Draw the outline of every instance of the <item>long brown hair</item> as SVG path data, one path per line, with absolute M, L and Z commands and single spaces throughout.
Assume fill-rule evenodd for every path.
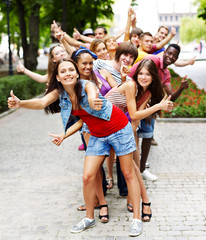
M 60 59 L 56 64 L 56 65 L 52 73 L 45 95 L 51 92 L 56 89 L 57 89 L 59 93 L 63 92 L 64 90 L 64 88 L 61 82 L 57 81 L 56 75 L 57 76 L 58 74 L 58 70 L 60 63 L 65 62 L 63 61 L 71 62 L 74 66 L 78 74 L 79 75 L 80 75 L 79 71 L 76 64 L 73 60 L 69 59 Z M 59 99 L 53 103 L 48 106 L 44 109 L 47 114 L 50 113 L 55 113 L 60 112 Z M 81 94 L 82 88 L 81 82 L 79 80 L 79 76 L 77 80 L 77 81 L 74 87 L 74 90 L 77 97 L 77 104 L 80 109 Z
M 47 72 L 48 76 L 48 80 L 50 79 L 56 65 L 56 62 L 53 61 L 53 50 L 57 47 L 61 47 L 60 44 L 58 44 L 50 48 L 48 63 L 48 67 Z
M 103 43 L 105 45 L 106 49 L 107 47 L 104 41 L 100 39 L 94 39 L 91 44 L 90 46 L 90 50 L 95 53 L 97 48 L 99 45 L 99 44 Z
M 139 84 L 137 79 L 138 77 L 138 75 L 141 70 L 141 69 L 145 67 L 148 70 L 152 77 L 152 81 L 150 85 L 149 85 L 147 89 L 151 92 L 151 98 L 149 102 L 149 105 L 152 106 L 160 102 L 164 96 L 164 92 L 163 89 L 158 72 L 157 66 L 156 65 L 153 60 L 149 59 L 145 59 L 141 61 L 136 70 L 133 76 L 133 80 L 136 82 L 137 86 L 138 93 L 136 97 L 136 101 L 140 100 L 143 95 L 144 91 L 142 86 Z M 152 114 L 153 119 L 154 118 L 158 115 L 161 116 L 162 114 L 162 112 L 160 111 L 156 111 L 158 112 Z

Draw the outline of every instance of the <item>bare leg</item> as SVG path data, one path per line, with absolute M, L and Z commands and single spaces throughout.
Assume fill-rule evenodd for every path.
M 145 166 L 149 153 L 151 145 L 151 139 L 153 138 L 143 138 L 142 140 L 141 155 L 140 167 L 140 171 L 143 172 L 145 170 Z
M 107 167 L 108 175 L 107 179 L 111 180 L 107 182 L 109 182 L 111 183 L 107 185 L 107 188 L 110 189 L 113 187 L 113 169 L 114 159 L 115 153 L 113 148 L 111 148 L 110 152 L 110 156 L 106 158 Z
M 135 173 L 132 157 L 133 155 L 133 153 L 132 153 L 122 156 L 119 157 L 120 162 L 121 166 L 121 169 L 124 175 L 125 179 L 127 183 L 128 191 L 132 202 L 133 208 L 133 218 L 141 219 L 140 218 L 140 188 L 139 183 L 137 179 L 137 177 Z
M 135 139 L 137 149 L 133 154 L 133 158 L 137 166 L 140 168 L 140 159 L 139 144 L 139 138 L 137 136 L 137 131 L 136 133 L 137 125 L 138 127 L 140 121 L 139 120 L 137 121 L 132 121 L 131 123 Z
M 83 191 L 87 214 L 86 213 L 87 218 L 89 218 L 93 219 L 94 217 L 94 204 L 96 193 L 96 177 L 98 170 L 103 162 L 104 158 L 104 156 L 85 156 L 84 166 L 83 181 Z

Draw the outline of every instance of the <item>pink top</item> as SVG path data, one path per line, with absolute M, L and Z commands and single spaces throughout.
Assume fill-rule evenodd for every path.
M 159 74 L 161 82 L 162 82 L 162 85 L 171 85 L 171 76 L 169 71 L 168 68 L 163 69 L 163 57 L 159 57 L 154 55 L 149 55 L 144 58 L 145 59 L 150 59 L 154 61 L 158 69 Z M 132 78 L 135 72 L 137 67 L 141 61 L 139 62 L 138 62 L 134 65 L 133 66 L 130 70 L 131 71 L 129 75 L 128 76 Z

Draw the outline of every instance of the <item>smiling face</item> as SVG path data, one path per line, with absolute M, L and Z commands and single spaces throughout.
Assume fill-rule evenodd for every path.
M 108 51 L 107 50 L 106 46 L 103 42 L 101 43 L 96 47 L 95 52 L 95 53 L 98 57 L 100 59 L 106 60 L 107 58 Z
M 88 53 L 82 53 L 79 58 L 77 64 L 80 74 L 80 78 L 82 79 L 91 80 L 91 74 L 93 70 L 93 60 L 92 56 Z
M 97 28 L 95 31 L 95 38 L 98 39 L 103 39 L 105 37 L 105 33 L 103 28 Z
M 173 47 L 168 47 L 164 53 L 163 58 L 163 64 L 165 69 L 167 66 L 172 64 L 178 59 L 179 53 L 177 49 Z
M 133 64 L 134 60 L 134 56 L 130 54 L 121 54 L 120 58 L 119 59 L 119 63 L 122 63 L 127 66 L 131 66 Z
M 57 81 L 61 82 L 61 83 L 64 87 L 73 86 L 75 85 L 79 76 L 79 75 L 75 67 L 72 62 L 66 61 L 64 61 L 60 63 L 58 67 L 58 75 L 56 75 Z
M 152 76 L 146 67 L 143 67 L 139 72 L 137 78 L 137 80 L 140 85 L 141 86 L 142 86 L 144 90 L 146 90 L 152 82 Z
M 157 34 L 158 40 L 159 41 L 161 41 L 166 38 L 169 32 L 168 31 L 166 28 L 162 27 L 163 28 L 160 28 Z
M 115 38 L 111 37 L 113 38 L 109 38 L 109 39 L 105 41 L 108 51 L 115 51 L 118 45 Z
M 137 48 L 139 45 L 139 36 L 136 34 L 132 34 L 132 36 L 130 42 L 133 43 Z
M 55 46 L 57 47 L 54 47 L 51 53 L 52 57 L 52 61 L 55 62 L 59 61 L 61 59 L 68 57 L 67 53 L 66 53 L 65 49 L 60 46 Z

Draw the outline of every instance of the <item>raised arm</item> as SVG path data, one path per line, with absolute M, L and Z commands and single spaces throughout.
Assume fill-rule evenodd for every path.
M 25 67 L 19 60 L 17 67 L 16 65 L 17 72 L 26 74 L 28 76 L 34 80 L 41 83 L 46 83 L 48 80 L 48 74 L 44 75 L 39 74 L 31 71 L 29 69 L 25 68 Z
M 130 34 L 131 22 L 131 17 L 132 13 L 131 9 L 133 8 L 129 7 L 128 12 L 128 16 L 126 25 L 125 32 L 124 41 L 128 41 L 129 39 Z
M 179 96 L 180 96 L 184 89 L 187 89 L 189 86 L 188 81 L 186 79 L 187 75 L 185 76 L 184 76 L 181 82 L 181 84 L 179 88 L 174 92 L 171 85 L 172 84 L 166 85 L 163 86 L 165 90 L 168 95 L 171 95 L 171 101 L 176 101 Z
M 183 67 L 189 65 L 193 65 L 195 63 L 196 57 L 192 57 L 191 59 L 185 60 L 181 60 L 179 59 L 173 64 L 178 67 Z
M 80 33 L 75 27 L 74 29 L 75 33 L 74 31 L 73 36 L 76 40 L 77 39 L 81 40 L 87 43 L 93 43 L 91 42 L 95 39 L 94 38 L 88 37 L 81 34 Z
M 173 27 L 172 27 L 170 32 L 167 37 L 160 42 L 156 43 L 157 50 L 158 49 L 160 49 L 164 47 L 176 34 L 176 29 Z
M 71 37 L 65 32 L 62 31 L 61 28 L 55 28 L 55 36 L 60 42 L 64 40 L 67 42 L 68 42 L 68 44 L 73 46 L 76 47 L 84 46 L 85 48 L 87 45 L 85 43 L 78 41 L 75 39 Z
M 11 109 L 24 108 L 36 110 L 40 110 L 43 109 L 49 105 L 57 100 L 59 96 L 59 94 L 57 90 L 54 90 L 43 97 L 38 99 L 25 100 L 21 100 L 13 94 L 13 90 L 12 89 L 10 93 L 11 97 L 9 97 L 7 101 L 8 103 L 8 107 Z

